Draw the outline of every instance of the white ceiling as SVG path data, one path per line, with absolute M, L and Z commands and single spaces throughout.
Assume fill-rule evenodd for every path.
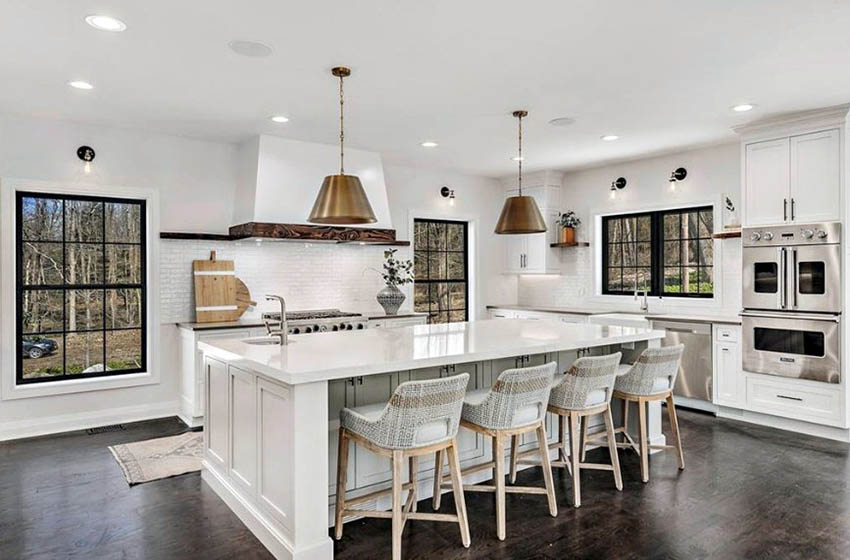
M 850 2 L 843 0 L 596 0 L 578 1 L 426 0 L 289 1 L 277 0 L 0 0 L 0 112 L 59 118 L 235 142 L 259 132 L 330 144 L 337 137 L 336 81 L 328 72 L 333 65 L 349 65 L 354 73 L 346 82 L 347 140 L 350 146 L 383 152 L 386 161 L 456 168 L 497 177 L 513 171 L 516 145 L 513 109 L 529 109 L 525 130 L 526 167 L 531 169 L 583 167 L 607 161 L 735 139 L 729 127 L 776 113 L 822 107 L 850 101 Z M 260 59 L 237 57 L 226 45 L 232 39 L 260 40 L 275 49 L 271 57 Z M 123 18 L 129 28 L 122 34 L 94 31 L 82 19 L 95 12 Z M 73 91 L 65 83 L 76 78 L 94 83 L 94 91 Z M 546 121 L 559 116 L 573 117 L 574 126 L 554 128 Z M 734 114 L 729 107 L 742 102 L 757 103 L 756 111 Z M 283 126 L 267 121 L 271 114 L 286 114 L 292 120 Z M 418 145 L 427 138 L 441 143 L 428 151 Z M 619 134 L 619 142 L 601 142 L 602 134 Z

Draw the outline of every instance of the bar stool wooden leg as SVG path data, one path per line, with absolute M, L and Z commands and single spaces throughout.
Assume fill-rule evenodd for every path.
M 543 470 L 544 480 L 546 489 L 550 514 L 553 518 L 557 516 L 557 505 L 549 456 L 549 452 L 544 425 L 542 421 L 536 431 L 541 458 L 541 466 Z
M 402 550 L 401 546 L 403 527 L 402 504 L 403 472 L 403 462 L 404 456 L 403 451 L 397 450 L 392 451 L 392 556 L 393 560 L 401 560 L 402 554 Z
M 609 450 L 615 481 L 616 488 L 621 491 L 623 487 L 621 472 L 616 441 L 615 436 L 613 420 L 610 405 L 603 414 L 606 430 L 606 435 L 608 442 Z
M 672 434 L 675 441 L 674 443 L 677 449 L 677 457 L 679 470 L 684 469 L 684 462 L 683 451 L 680 436 L 676 410 L 672 392 L 668 394 L 666 400 L 667 406 L 667 410 L 671 426 Z
M 345 435 L 345 429 L 339 428 L 337 481 L 336 492 L 335 519 L 335 539 L 338 540 L 342 538 L 343 530 L 343 523 L 342 521 L 345 504 L 345 493 L 347 482 L 347 470 L 349 446 L 349 442 Z
M 494 468 L 495 473 L 496 501 L 497 536 L 499 540 L 505 540 L 506 535 L 505 522 L 505 511 L 506 507 L 505 500 L 505 483 L 504 460 L 504 443 L 503 436 L 497 434 L 493 439 L 494 443 L 494 459 L 495 463 Z
M 443 449 L 436 451 L 435 460 L 435 465 L 432 500 L 432 506 L 435 511 L 440 509 L 441 501 L 441 485 L 442 483 Z
M 583 463 L 586 459 L 587 432 L 588 429 L 589 419 L 588 415 L 580 418 L 581 424 L 581 434 L 580 441 L 581 453 L 580 458 Z
M 409 459 L 409 481 L 411 485 L 408 496 L 408 500 L 412 502 L 410 506 L 410 512 L 417 512 L 418 492 L 417 478 L 418 472 L 418 456 L 411 456 Z
M 625 435 L 628 433 L 628 428 L 629 406 L 629 402 L 627 399 L 623 399 L 622 404 L 623 404 L 622 411 L 623 416 L 622 420 L 623 432 L 624 433 L 623 440 L 625 442 L 629 441 L 628 440 Z
M 580 507 L 581 503 L 580 490 L 580 459 L 579 436 L 579 424 L 580 418 L 578 414 L 571 412 L 569 416 L 571 452 L 570 457 L 572 465 L 573 491 L 574 507 Z
M 452 443 L 446 450 L 447 453 L 457 516 L 460 528 L 463 546 L 469 548 L 471 541 L 468 523 L 467 513 L 462 485 L 460 464 L 455 439 Z
M 648 452 L 647 415 L 647 403 L 641 399 L 637 401 L 638 406 L 639 420 L 639 438 L 641 469 L 641 476 L 644 483 L 648 482 L 649 478 Z
M 559 440 L 559 444 L 560 444 L 558 448 L 559 456 L 558 460 L 565 463 L 567 462 L 566 444 L 567 438 L 566 418 L 559 414 L 558 417 Z
M 512 435 L 511 438 L 510 466 L 510 481 L 512 485 L 516 482 L 517 466 L 517 457 L 518 435 Z

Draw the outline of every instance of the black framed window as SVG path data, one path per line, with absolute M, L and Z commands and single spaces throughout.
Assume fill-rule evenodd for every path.
M 414 311 L 429 313 L 429 323 L 443 323 L 468 321 L 468 222 L 441 220 L 414 219 Z
M 145 203 L 141 200 L 18 192 L 16 196 L 16 301 L 17 383 L 21 384 L 142 372 L 146 370 L 146 260 Z
M 602 294 L 630 295 L 637 291 L 647 290 L 651 295 L 674 297 L 712 297 L 714 289 L 713 276 L 713 245 L 711 237 L 713 230 L 713 208 L 709 206 L 602 217 L 603 254 L 602 273 Z

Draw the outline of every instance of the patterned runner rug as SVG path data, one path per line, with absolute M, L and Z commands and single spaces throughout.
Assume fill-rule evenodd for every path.
M 129 485 L 134 485 L 201 470 L 201 463 L 203 451 L 203 432 L 187 432 L 180 435 L 112 446 L 109 449 L 121 467 Z

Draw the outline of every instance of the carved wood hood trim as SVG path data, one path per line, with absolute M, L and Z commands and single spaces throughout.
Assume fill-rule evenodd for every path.
M 303 224 L 288 224 L 250 222 L 229 227 L 229 235 L 168 232 L 161 233 L 160 237 L 164 239 L 199 239 L 222 240 L 240 240 L 252 238 L 288 241 L 343 243 L 361 243 L 375 245 L 386 245 L 409 246 L 411 242 L 397 240 L 395 230 L 391 229 L 367 228 L 359 228 L 340 226 L 326 226 Z

